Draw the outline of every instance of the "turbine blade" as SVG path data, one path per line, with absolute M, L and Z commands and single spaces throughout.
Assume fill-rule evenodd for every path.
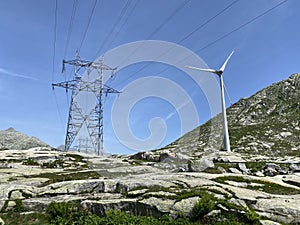
M 217 71 L 212 69 L 207 69 L 201 68 L 190 66 L 186 66 L 184 67 L 194 69 L 206 72 L 215 73 L 217 73 Z
M 224 71 L 229 60 L 235 51 L 235 48 L 227 58 L 226 60 L 220 69 L 220 71 L 224 72 Z

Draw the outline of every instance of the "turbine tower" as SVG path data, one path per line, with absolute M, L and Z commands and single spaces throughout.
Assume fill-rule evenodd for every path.
M 223 128 L 224 140 L 223 138 L 224 145 L 224 149 L 228 152 L 232 151 L 231 150 L 230 146 L 230 142 L 228 128 L 227 117 L 226 112 L 226 108 L 224 94 L 224 84 L 222 75 L 224 71 L 229 60 L 235 51 L 235 48 L 227 58 L 224 63 L 219 70 L 209 69 L 200 68 L 191 66 L 185 66 L 185 67 L 202 71 L 207 72 L 213 73 L 217 75 L 218 75 L 220 81 L 221 97 L 222 110 L 223 122 Z
M 77 52 L 76 58 L 73 60 L 63 60 L 63 67 L 62 72 L 65 72 L 65 64 L 69 64 L 74 67 L 73 80 L 52 84 L 52 88 L 59 87 L 65 88 L 67 92 L 69 89 L 72 91 L 71 96 L 68 119 L 64 150 L 69 151 L 72 144 L 77 137 L 81 129 L 85 128 L 88 136 L 85 139 L 86 143 L 91 143 L 90 149 L 91 147 L 97 155 L 104 155 L 103 142 L 103 95 L 111 93 L 120 93 L 120 92 L 104 84 L 103 79 L 104 71 L 110 71 L 112 76 L 116 68 L 112 68 L 104 64 L 103 58 L 97 62 L 82 60 Z M 85 112 L 79 103 L 78 98 L 81 92 L 83 94 L 93 93 L 96 98 L 96 106 L 89 111 Z M 96 71 L 97 76 L 93 80 L 85 79 L 79 71 L 84 68 L 89 78 L 92 71 Z M 81 142 L 83 138 L 78 138 L 79 145 L 78 148 L 82 147 Z M 87 146 L 84 148 L 87 150 Z

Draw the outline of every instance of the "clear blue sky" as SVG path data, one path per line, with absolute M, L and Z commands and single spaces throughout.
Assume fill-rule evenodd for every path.
M 66 79 L 61 75 L 61 62 L 63 58 L 70 59 L 74 57 L 76 49 L 80 50 L 81 57 L 88 60 L 93 60 L 113 48 L 126 43 L 149 39 L 167 41 L 177 43 L 201 25 L 204 26 L 179 44 L 200 55 L 209 67 L 218 68 L 233 48 L 237 48 L 223 76 L 233 103 L 241 98 L 250 96 L 259 90 L 294 73 L 300 72 L 300 61 L 299 57 L 300 47 L 300 0 L 290 0 L 261 17 L 238 30 L 234 30 L 284 0 L 236 0 L 193 0 L 189 1 L 177 0 L 98 0 L 87 30 L 87 26 L 95 0 L 78 0 L 76 6 L 70 38 L 67 42 L 74 0 L 58 0 L 54 68 L 53 72 L 55 0 L 13 0 L 7 1 L 1 0 L 0 15 L 0 131 L 12 127 L 26 134 L 37 137 L 55 147 L 64 142 L 68 110 L 67 98 L 64 90 L 55 89 L 56 101 L 50 83 L 62 81 Z M 168 103 L 155 98 L 149 98 L 142 101 L 133 108 L 130 121 L 132 131 L 140 138 L 145 138 L 149 135 L 148 124 L 152 117 L 165 118 L 175 110 Z M 120 91 L 128 84 L 139 78 L 163 71 L 166 66 L 155 62 L 141 71 L 136 73 L 146 63 L 140 63 L 121 70 L 109 84 Z M 199 124 L 209 119 L 210 114 L 204 100 L 195 101 L 203 97 L 181 71 L 170 68 L 159 75 L 172 80 L 180 85 L 192 95 L 200 116 Z M 109 97 L 105 104 L 104 136 L 105 148 L 112 153 L 135 153 L 120 144 L 114 136 L 110 120 L 111 107 L 115 97 Z M 176 114 L 166 123 L 170 127 L 160 147 L 179 137 L 180 133 Z M 230 8 L 204 25 L 203 23 L 234 2 Z

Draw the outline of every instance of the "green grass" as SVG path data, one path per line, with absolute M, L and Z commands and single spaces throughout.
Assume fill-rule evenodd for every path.
M 64 181 L 78 180 L 93 179 L 97 179 L 101 176 L 95 171 L 83 171 L 79 172 L 61 173 L 44 173 L 36 175 L 26 176 L 28 178 L 48 178 L 49 180 L 43 183 L 41 186 L 45 186 L 54 183 Z
M 39 166 L 39 163 L 33 159 L 31 158 L 26 159 L 28 160 L 23 161 L 22 165 L 23 164 L 24 165 L 35 166 Z
M 47 218 L 46 214 L 40 213 L 35 213 L 22 215 L 19 213 L 14 212 L 10 212 L 8 213 L 4 213 L 0 214 L 0 217 L 4 220 L 5 224 L 10 225 L 50 225 Z
M 226 181 L 231 181 L 247 183 L 248 184 L 247 189 L 256 190 L 260 190 L 267 193 L 272 194 L 285 195 L 289 195 L 300 194 L 300 190 L 294 188 L 288 187 L 283 186 L 276 183 L 254 179 L 253 180 L 247 179 L 241 176 L 223 176 L 225 177 L 220 177 L 213 179 L 217 182 L 222 183 L 226 183 Z M 252 183 L 261 184 L 264 186 L 253 186 L 249 184 Z
M 15 206 L 9 209 L 8 208 L 7 210 L 9 201 L 7 199 L 5 202 L 0 212 L 2 213 L 9 212 L 13 212 L 17 213 L 24 212 L 25 210 L 24 206 L 23 205 L 22 200 L 18 199 L 16 199 L 15 201 L 14 199 L 15 205 Z
M 164 225 L 216 225 L 227 225 L 231 224 L 236 225 L 257 224 L 257 214 L 253 211 L 246 211 L 245 215 L 240 216 L 233 213 L 223 214 L 214 217 L 204 218 L 203 216 L 212 210 L 216 208 L 215 198 L 211 195 L 207 194 L 194 206 L 193 213 L 194 217 L 191 219 L 183 216 L 179 216 L 175 219 L 170 218 L 167 214 L 157 218 L 149 216 L 132 215 L 124 212 L 114 210 L 106 212 L 104 218 L 90 213 L 85 209 L 81 207 L 79 203 L 72 203 L 66 202 L 58 203 L 52 202 L 48 207 L 45 213 L 19 214 L 21 213 L 12 211 L 0 214 L 0 217 L 9 225 L 119 225 Z
M 43 168 L 63 168 L 64 166 L 63 167 L 64 161 L 62 159 L 58 159 L 58 160 L 48 162 L 44 162 L 41 166 Z
M 64 156 L 72 158 L 77 162 L 87 162 L 83 160 L 84 157 L 80 155 L 76 154 L 68 153 Z

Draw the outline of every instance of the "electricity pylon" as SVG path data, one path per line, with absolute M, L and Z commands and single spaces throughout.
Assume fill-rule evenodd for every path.
M 75 60 L 63 60 L 63 65 L 62 72 L 65 72 L 65 64 L 73 65 L 74 69 L 73 80 L 52 84 L 52 88 L 61 87 L 72 91 L 69 110 L 64 150 L 68 151 L 78 134 L 81 128 L 85 125 L 94 150 L 97 155 L 103 155 L 103 100 L 104 94 L 115 93 L 120 93 L 120 92 L 104 84 L 103 79 L 104 71 L 110 71 L 112 76 L 116 68 L 112 68 L 104 64 L 102 58 L 97 62 L 82 60 L 77 52 Z M 84 112 L 80 106 L 76 97 L 82 92 L 87 92 L 94 93 L 97 102 L 95 107 L 90 112 Z M 86 69 L 87 75 L 88 77 L 92 71 L 94 70 L 99 74 L 92 81 L 84 79 L 80 73 L 80 69 Z

